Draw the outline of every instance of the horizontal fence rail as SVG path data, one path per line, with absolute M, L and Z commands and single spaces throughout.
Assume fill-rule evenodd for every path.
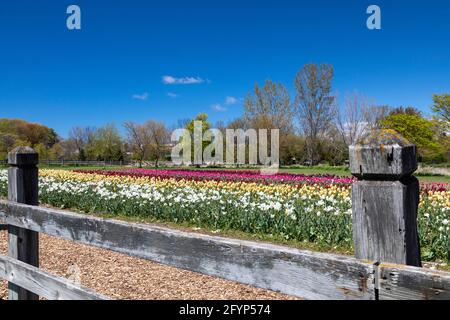
M 338 255 L 312 252 L 264 243 L 230 239 L 174 230 L 157 226 L 138 224 L 99 218 L 70 212 L 14 203 L 7 201 L 0 201 L 0 218 L 10 225 L 125 254 L 188 270 L 239 282 L 250 285 L 308 299 L 359 299 L 372 300 L 405 299 L 450 299 L 450 273 L 397 265 L 371 262 Z M 0 277 L 5 277 L 0 271 Z
M 10 225 L 106 249 L 208 275 L 235 281 L 308 299 L 374 299 L 374 271 L 373 264 L 342 256 L 310 252 L 268 244 L 230 239 L 180 231 L 159 227 L 98 218 L 69 212 L 0 201 L 0 216 Z
M 377 279 L 378 281 L 377 286 L 380 300 L 450 300 L 450 273 L 437 271 L 429 269 L 404 266 L 400 265 L 386 264 L 379 264 Z
M 108 298 L 97 293 L 92 290 L 75 284 L 64 278 L 59 277 L 17 260 L 0 254 L 0 278 L 4 279 L 43 297 L 47 299 L 56 300 L 107 300 Z

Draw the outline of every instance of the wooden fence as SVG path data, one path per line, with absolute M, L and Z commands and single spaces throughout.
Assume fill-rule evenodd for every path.
M 9 299 L 36 299 L 40 296 L 50 299 L 105 299 L 107 298 L 91 290 L 39 269 L 38 248 L 38 232 L 88 245 L 93 246 L 207 275 L 214 276 L 307 299 L 350 299 L 373 300 L 404 299 L 450 299 L 450 273 L 373 261 L 359 260 L 351 257 L 306 251 L 265 243 L 231 239 L 181 231 L 149 225 L 138 224 L 100 218 L 37 206 L 37 158 L 28 150 L 21 150 L 22 154 L 16 154 L 9 159 L 12 166 L 9 170 L 8 201 L 0 200 L 0 217 L 6 224 L 8 231 L 8 256 L 0 255 L 0 278 L 9 281 Z
M 450 299 L 450 273 L 400 265 L 386 264 L 359 260 L 345 256 L 305 251 L 270 244 L 230 239 L 180 231 L 165 228 L 92 217 L 70 212 L 20 204 L 8 201 L 0 201 L 0 217 L 10 226 L 38 232 L 88 245 L 94 246 L 200 273 L 235 281 L 308 299 L 366 299 L 370 300 L 397 299 Z M 7 256 L 0 256 L 0 277 L 48 299 L 106 299 L 90 290 L 71 283 L 67 280 L 50 274 L 35 267 Z

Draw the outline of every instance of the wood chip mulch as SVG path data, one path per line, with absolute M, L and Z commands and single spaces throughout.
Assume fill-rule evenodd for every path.
M 295 298 L 277 293 L 233 282 L 199 274 L 124 255 L 106 250 L 83 245 L 61 239 L 40 234 L 40 263 L 42 269 L 60 276 L 73 279 L 78 277 L 83 285 L 113 299 L 168 300 L 174 299 L 191 300 L 227 299 L 232 300 L 268 300 L 273 299 L 286 300 Z M 7 249 L 7 235 L 6 231 L 0 231 L 0 253 L 5 254 Z M 0 280 L 0 299 L 7 298 L 7 285 L 5 281 Z

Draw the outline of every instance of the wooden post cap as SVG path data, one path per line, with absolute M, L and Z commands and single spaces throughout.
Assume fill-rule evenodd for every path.
M 8 163 L 9 165 L 20 166 L 27 166 L 36 165 L 39 163 L 39 159 L 38 154 L 35 150 L 30 147 L 18 147 L 11 151 L 8 155 Z
M 403 137 L 394 130 L 382 129 L 376 129 L 371 131 L 349 148 L 350 169 L 352 174 L 357 177 L 364 180 L 400 180 L 402 177 L 411 175 L 417 168 L 416 146 Z

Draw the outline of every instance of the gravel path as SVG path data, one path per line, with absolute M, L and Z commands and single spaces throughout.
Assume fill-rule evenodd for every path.
M 232 300 L 251 299 L 294 299 L 293 297 L 232 282 L 170 267 L 101 249 L 86 246 L 41 234 L 40 239 L 40 261 L 42 269 L 67 278 L 75 278 L 78 273 L 82 284 L 114 299 L 144 299 L 149 300 L 184 299 L 188 300 L 205 299 L 228 299 Z M 0 235 L 0 252 L 4 254 L 7 249 L 6 232 L 2 231 Z M 0 281 L 0 300 L 7 297 L 6 285 L 5 281 Z

